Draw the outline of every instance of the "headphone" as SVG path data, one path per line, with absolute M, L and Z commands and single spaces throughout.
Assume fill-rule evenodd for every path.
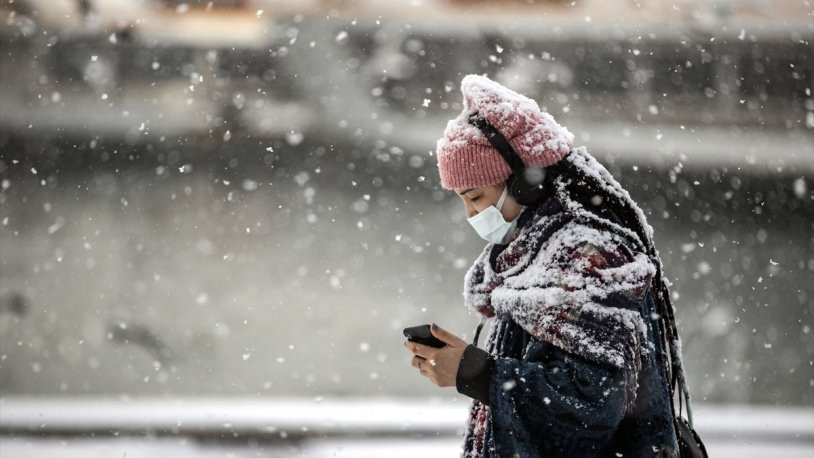
M 536 204 L 547 194 L 543 183 L 546 176 L 545 168 L 527 167 L 505 137 L 482 116 L 477 112 L 473 112 L 468 119 L 469 123 L 478 128 L 501 155 L 512 171 L 506 182 L 508 193 L 518 204 L 525 206 Z

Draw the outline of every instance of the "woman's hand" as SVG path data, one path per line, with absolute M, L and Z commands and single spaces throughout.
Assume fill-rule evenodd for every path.
M 412 366 L 418 368 L 421 374 L 427 377 L 436 385 L 440 387 L 456 386 L 456 377 L 461 358 L 468 344 L 458 337 L 439 327 L 433 323 L 430 328 L 433 335 L 447 345 L 441 348 L 436 348 L 416 343 L 408 340 L 404 344 L 414 355 L 412 359 Z

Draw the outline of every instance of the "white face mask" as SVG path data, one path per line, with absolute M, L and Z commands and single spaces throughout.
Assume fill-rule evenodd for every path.
M 517 227 L 517 218 L 510 222 L 505 221 L 500 211 L 508 193 L 508 187 L 505 187 L 496 206 L 491 206 L 468 219 L 468 221 L 478 234 L 485 240 L 491 243 L 502 244 L 509 240 L 515 234 Z

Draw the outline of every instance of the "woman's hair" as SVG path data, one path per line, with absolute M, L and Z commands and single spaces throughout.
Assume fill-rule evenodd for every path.
M 634 232 L 637 238 L 631 240 L 630 234 L 618 231 L 616 227 L 609 227 L 635 245 L 648 251 L 652 246 L 652 240 L 645 228 L 645 222 L 640 220 L 638 213 L 631 204 L 631 200 L 608 188 L 609 186 L 622 188 L 618 183 L 601 182 L 595 174 L 586 173 L 585 168 L 579 166 L 567 158 L 550 167 L 546 177 L 550 177 L 552 185 L 556 180 L 560 181 L 560 191 L 565 191 L 566 195 L 577 202 L 586 210 L 590 211 L 600 218 L 614 222 Z M 559 197 L 562 197 L 562 192 L 558 192 Z
M 564 158 L 555 164 L 546 168 L 545 186 L 550 186 L 565 210 L 575 213 L 579 217 L 600 225 L 627 240 L 650 257 L 656 268 L 656 274 L 652 280 L 656 310 L 664 319 L 658 320 L 661 337 L 670 362 L 665 362 L 671 382 L 671 393 L 674 392 L 676 382 L 681 383 L 682 394 L 688 399 L 689 395 L 684 378 L 680 350 L 680 344 L 674 316 L 674 308 L 671 302 L 667 283 L 663 275 L 663 269 L 652 239 L 652 230 L 647 223 L 641 210 L 616 180 L 598 162 L 580 148 L 576 148 Z

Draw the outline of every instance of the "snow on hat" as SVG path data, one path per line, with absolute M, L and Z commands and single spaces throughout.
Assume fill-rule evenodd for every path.
M 556 122 L 550 114 L 541 111 L 535 101 L 509 89 L 483 76 L 467 74 L 461 82 L 461 91 L 464 97 L 462 114 L 448 122 L 442 138 L 438 140 L 436 151 L 442 186 L 446 189 L 483 187 L 504 182 L 511 173 L 511 168 L 479 129 L 468 122 L 469 115 L 477 111 L 483 117 L 507 139 L 527 167 L 548 167 L 569 153 L 573 145 L 574 135 Z

